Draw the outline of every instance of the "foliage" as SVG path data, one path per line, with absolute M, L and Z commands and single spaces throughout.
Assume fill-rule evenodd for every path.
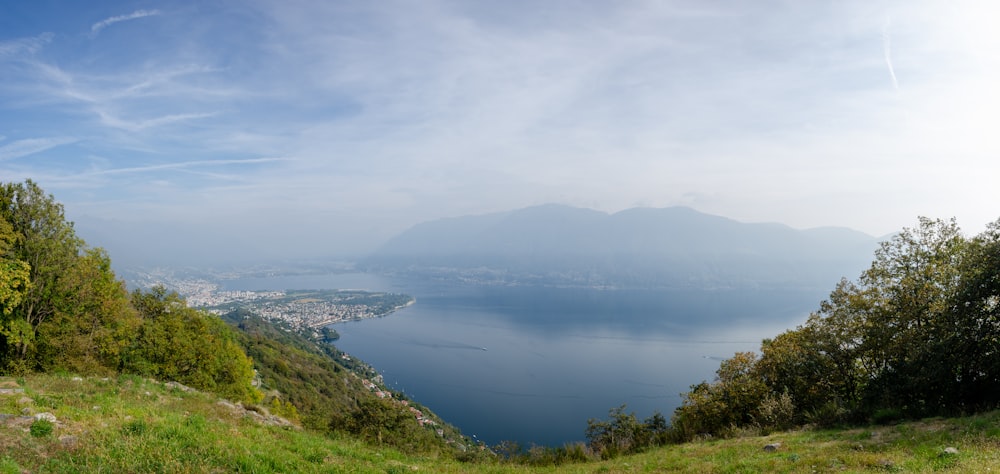
M 232 399 L 255 404 L 262 399 L 262 394 L 252 386 L 254 374 L 252 361 L 241 348 L 232 329 L 217 317 L 187 306 L 177 293 L 169 293 L 162 287 L 157 287 L 148 292 L 136 291 L 132 294 L 132 305 L 137 309 L 142 320 L 138 335 L 126 354 L 125 369 L 141 375 L 176 381 Z
M 19 286 L 17 304 L 6 307 L 3 313 L 3 324 L 0 330 L 0 354 L 7 369 L 22 371 L 32 369 L 37 327 L 55 313 L 66 297 L 59 283 L 66 269 L 71 267 L 84 247 L 82 240 L 76 236 L 72 224 L 65 219 L 63 208 L 51 195 L 46 195 L 38 185 L 29 180 L 24 183 L 7 183 L 0 185 L 0 219 L 6 222 L 3 239 L 7 247 L 4 270 L 12 270 L 13 274 L 5 271 L 2 286 L 10 288 L 10 280 L 18 280 L 25 267 L 18 263 L 11 264 L 10 260 L 26 263 L 29 274 L 29 284 Z
M 137 313 L 131 305 L 124 283 L 116 278 L 110 267 L 111 263 L 107 253 L 100 249 L 92 249 L 86 251 L 65 273 L 58 283 L 65 298 L 50 318 L 38 326 L 38 365 L 45 371 L 65 371 L 77 373 L 112 373 L 121 369 L 123 354 L 137 334 L 141 322 Z
M 18 240 L 13 228 L 6 220 L 0 218 L 0 317 L 6 329 L 7 318 L 11 316 L 14 310 L 21 302 L 30 285 L 30 267 L 26 262 L 19 260 L 12 254 L 11 249 Z
M 755 371 L 758 359 L 754 353 L 741 352 L 722 362 L 717 372 L 716 382 L 710 383 L 705 382 L 692 386 L 691 392 L 687 393 L 682 401 L 682 405 L 675 410 L 672 420 L 672 426 L 681 439 L 693 439 L 702 435 L 718 435 L 735 426 L 747 426 L 756 423 L 761 417 L 759 410 L 769 393 L 768 388 Z
M 345 431 L 373 444 L 391 446 L 407 453 L 427 452 L 429 448 L 439 445 L 437 434 L 429 428 L 422 426 L 411 413 L 402 408 L 395 402 L 390 399 L 383 399 L 376 397 L 366 397 L 358 400 L 358 409 L 346 416 L 332 418 L 330 427 L 334 431 Z
M 337 413 L 345 413 L 355 409 L 354 399 L 366 395 L 367 391 L 358 380 L 347 377 L 343 368 L 319 349 L 316 344 L 293 332 L 286 332 L 242 310 L 237 310 L 223 317 L 237 328 L 237 339 L 245 351 L 251 358 L 262 382 L 262 388 L 280 393 L 286 401 L 295 407 L 304 426 L 321 430 L 326 429 L 331 418 Z
M 721 364 L 716 382 L 693 385 L 674 414 L 674 427 L 682 439 L 691 439 L 701 434 L 724 435 L 735 427 L 780 428 L 807 422 L 825 426 L 871 418 L 884 421 L 908 417 L 952 414 L 993 408 L 1000 405 L 1000 221 L 990 225 L 984 233 L 971 239 L 963 236 L 955 221 L 920 219 L 917 228 L 908 228 L 881 244 L 871 265 L 856 281 L 842 280 L 804 325 L 762 342 L 759 360 L 751 354 L 739 354 Z
M 655 413 L 649 418 L 641 422 L 636 417 L 635 413 L 626 413 L 626 405 L 622 405 L 609 411 L 609 420 L 589 419 L 586 433 L 589 449 L 603 459 L 607 459 L 626 454 L 639 452 L 653 446 L 664 445 L 670 438 L 670 430 L 664 417 L 659 413 Z
M 454 454 L 456 446 L 447 440 L 462 438 L 456 429 L 443 423 L 434 426 L 444 431 L 441 437 L 432 428 L 419 426 L 409 407 L 418 408 L 427 416 L 428 411 L 412 402 L 407 407 L 397 401 L 382 400 L 362 384 L 362 376 L 374 379 L 379 375 L 370 368 L 355 359 L 346 359 L 332 345 L 309 339 L 295 331 L 286 331 L 244 310 L 235 310 L 222 317 L 238 329 L 238 341 L 252 358 L 263 388 L 272 397 L 267 403 L 272 413 L 292 419 L 298 418 L 304 427 L 333 433 L 344 432 L 364 437 L 370 441 L 396 447 L 407 452 L 440 453 Z M 353 364 L 351 369 L 344 368 L 345 363 Z

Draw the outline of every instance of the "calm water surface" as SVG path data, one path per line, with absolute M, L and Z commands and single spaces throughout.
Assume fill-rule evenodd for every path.
M 264 290 L 349 288 L 408 293 L 417 299 L 416 304 L 387 317 L 335 325 L 342 338 L 335 345 L 377 367 L 389 385 L 428 407 L 469 435 L 492 445 L 502 440 L 553 446 L 584 439 L 587 418 L 606 418 L 609 409 L 625 404 L 642 419 L 658 410 L 667 416 L 680 402 L 679 394 L 701 380 L 711 380 L 720 360 L 738 351 L 757 350 L 761 340 L 801 323 L 826 294 L 814 291 L 647 291 L 488 287 L 385 278 L 365 273 L 233 280 L 226 283 L 228 289 Z

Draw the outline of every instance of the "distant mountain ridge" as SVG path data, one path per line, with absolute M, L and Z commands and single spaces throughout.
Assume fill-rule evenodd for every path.
M 611 214 L 593 210 L 551 204 L 498 213 L 442 219 L 419 224 L 389 240 L 365 262 L 373 268 L 391 271 L 408 271 L 469 272 L 477 269 L 483 278 L 500 279 L 511 284 L 521 282 L 633 287 L 737 286 L 786 285 L 830 287 L 841 277 L 854 278 L 866 267 L 878 242 L 874 237 L 850 229 L 834 227 L 799 230 L 775 223 L 744 223 L 684 207 L 634 208 Z

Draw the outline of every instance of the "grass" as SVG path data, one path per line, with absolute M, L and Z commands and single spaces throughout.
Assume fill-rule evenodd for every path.
M 315 472 L 401 473 L 406 472 L 541 472 L 550 473 L 693 472 L 732 473 L 790 472 L 1000 472 L 1000 411 L 951 420 L 938 418 L 900 424 L 836 430 L 799 430 L 765 436 L 696 442 L 656 449 L 641 454 L 605 461 L 536 468 L 492 462 L 466 464 L 447 458 L 405 455 L 390 449 L 369 446 L 355 439 L 331 437 L 306 430 L 262 425 L 220 404 L 212 395 L 167 388 L 161 383 L 128 376 L 106 379 L 37 374 L 18 381 L 25 392 L 0 395 L 0 413 L 9 415 L 0 420 L 0 473 L 43 472 L 179 472 L 183 473 L 242 472 L 250 473 Z M 22 414 L 26 410 L 29 415 L 46 412 L 58 417 L 48 434 L 32 436 L 35 419 Z M 782 443 L 776 452 L 765 452 L 764 444 Z M 944 454 L 945 447 L 958 448 L 958 454 Z

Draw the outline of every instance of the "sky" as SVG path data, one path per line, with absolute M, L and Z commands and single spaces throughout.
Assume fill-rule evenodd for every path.
M 1000 217 L 1000 89 L 1000 6 L 988 1 L 798 1 L 724 2 L 649 0 L 362 1 L 250 0 L 162 1 L 38 1 L 0 4 L 0 182 L 34 180 L 59 200 L 90 245 L 107 247 L 115 258 L 194 262 L 361 255 L 414 224 L 428 220 L 557 203 L 612 212 L 634 207 L 684 206 L 746 222 L 779 222 L 798 228 L 845 226 L 877 236 L 915 225 L 919 216 L 954 218 L 970 234 Z

